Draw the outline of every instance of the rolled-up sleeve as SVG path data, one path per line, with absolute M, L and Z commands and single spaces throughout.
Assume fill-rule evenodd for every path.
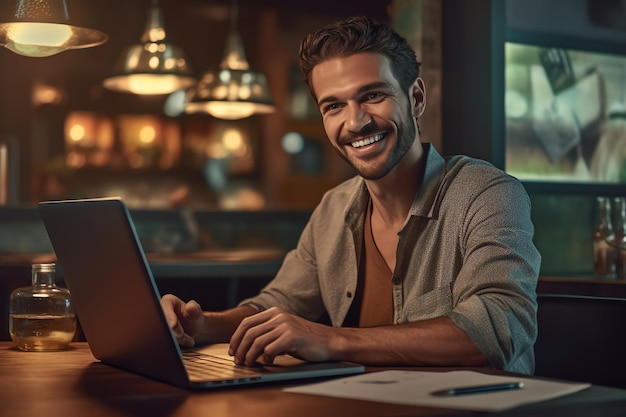
M 534 358 L 533 347 L 537 334 L 536 311 L 536 288 L 540 262 L 540 256 L 533 243 L 533 227 L 530 216 L 530 202 L 527 194 L 520 183 L 511 177 L 499 175 L 488 179 L 478 188 L 465 186 L 464 191 L 468 197 L 465 204 L 458 206 L 455 210 L 463 210 L 458 235 L 460 269 L 451 285 L 453 309 L 447 314 L 458 327 L 465 331 L 495 368 L 530 374 L 534 371 Z

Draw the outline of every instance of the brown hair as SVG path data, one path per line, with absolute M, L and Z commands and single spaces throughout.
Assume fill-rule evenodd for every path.
M 419 75 L 420 64 L 417 60 L 414 50 L 408 45 L 407 41 L 394 30 L 368 17 L 359 16 L 336 22 L 309 34 L 302 40 L 299 50 L 299 65 L 304 77 L 304 81 L 312 97 L 316 98 L 311 83 L 311 73 L 314 67 L 325 60 L 337 57 L 344 57 L 363 52 L 382 54 L 390 60 L 392 72 L 403 90 L 407 90 Z

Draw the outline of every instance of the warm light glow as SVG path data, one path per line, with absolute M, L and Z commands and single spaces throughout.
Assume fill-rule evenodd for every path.
M 169 58 L 164 60 L 163 65 L 165 69 L 170 71 L 175 69 L 175 68 L 177 64 L 175 59 Z
M 255 103 L 218 101 L 214 101 L 210 102 L 189 102 L 186 107 L 186 112 L 191 113 L 208 113 L 217 118 L 229 120 L 235 120 L 245 118 L 257 113 L 271 113 L 273 110 L 273 106 L 259 104 Z
M 221 141 L 225 149 L 233 156 L 239 158 L 245 157 L 249 150 L 249 148 L 244 137 L 244 133 L 240 130 L 235 128 L 228 128 L 223 132 Z
M 82 111 L 70 112 L 65 120 L 64 137 L 66 153 L 66 162 L 69 167 L 74 168 L 79 168 L 86 165 L 99 166 L 104 166 L 110 161 L 114 140 L 114 128 L 111 120 L 107 118 L 92 112 Z
M 212 102 L 211 102 L 206 104 L 206 109 L 209 114 L 222 119 L 237 119 L 249 117 L 254 113 L 254 104 L 250 103 Z
M 227 98 L 228 91 L 228 85 L 219 85 L 213 90 L 213 94 L 214 98 L 218 100 L 222 100 Z
M 150 28 L 148 32 L 149 37 L 150 41 L 154 42 L 158 42 L 164 40 L 166 36 L 165 30 L 161 27 L 156 27 L 154 28 Z
M 235 96 L 233 99 L 249 100 L 252 94 L 251 93 L 251 89 L 250 87 L 246 85 L 242 85 L 242 86 L 234 88 L 233 92 Z
M 67 25 L 63 25 L 51 23 L 41 23 L 17 22 L 12 25 L 8 32 L 10 39 L 17 43 L 24 44 L 29 44 L 45 46 L 58 47 L 66 43 L 71 35 L 71 30 Z
M 232 129 L 227 129 L 224 133 L 222 138 L 222 142 L 225 148 L 232 152 L 234 152 L 244 145 L 244 141 L 242 135 L 242 134 L 239 130 L 230 128 Z
M 40 82 L 36 82 L 33 87 L 33 93 L 32 102 L 35 107 L 47 104 L 57 105 L 61 103 L 63 99 L 63 92 L 57 87 Z
M 84 126 L 80 124 L 76 124 L 72 126 L 71 126 L 69 130 L 69 139 L 73 142 L 78 142 L 84 139 L 86 131 Z
M 259 73 L 246 72 L 225 69 L 215 73 L 206 73 L 200 81 L 185 108 L 186 113 L 207 113 L 217 118 L 229 120 L 233 120 L 245 118 L 255 114 L 266 114 L 274 111 L 271 97 L 265 86 L 265 77 Z
M 70 26 L 52 23 L 14 22 L 9 25 L 7 31 L 7 42 L 5 46 L 12 51 L 21 55 L 35 57 L 41 57 L 50 56 L 69 49 L 68 42 L 72 36 L 72 31 Z
M 161 62 L 159 57 L 157 56 L 152 56 L 151 58 L 150 56 L 149 62 L 148 64 L 151 69 L 156 69 L 159 67 L 160 63 Z
M 156 132 L 154 127 L 152 126 L 145 126 L 140 129 L 139 136 L 139 140 L 142 145 L 147 146 L 151 145 L 155 140 L 156 136 Z
M 135 94 L 150 95 L 168 94 L 179 89 L 186 87 L 186 85 L 181 85 L 180 77 L 175 75 L 157 74 L 134 74 L 130 75 L 114 77 L 105 80 L 105 87 L 116 90 L 130 92 Z
M 72 112 L 67 117 L 65 123 L 65 142 L 68 147 L 67 150 L 72 150 L 77 146 L 83 149 L 87 149 L 96 147 L 96 133 L 99 123 L 99 119 L 97 115 L 89 112 Z
M 130 167 L 135 168 L 159 167 L 165 169 L 170 169 L 178 163 L 181 150 L 181 136 L 178 124 L 174 121 L 151 115 L 120 115 L 117 119 L 117 124 L 118 139 L 122 146 L 122 151 L 124 158 Z

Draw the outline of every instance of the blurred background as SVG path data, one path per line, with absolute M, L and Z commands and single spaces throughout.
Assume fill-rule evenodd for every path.
M 264 0 L 132 0 L 67 0 L 67 9 L 72 24 L 99 30 L 108 36 L 108 42 L 95 47 L 67 51 L 49 57 L 35 58 L 18 55 L 5 50 L 0 51 L 0 138 L 8 153 L 5 184 L 5 205 L 31 205 L 40 200 L 120 195 L 132 208 L 164 208 L 179 207 L 233 209 L 309 208 L 315 205 L 324 191 L 353 174 L 334 153 L 327 142 L 316 105 L 309 97 L 297 67 L 298 43 L 307 33 L 339 18 L 362 14 L 401 27 L 421 51 L 422 35 L 429 30 L 434 43 L 438 38 L 438 2 L 377 0 L 356 2 Z M 204 113 L 185 113 L 184 103 L 205 73 L 217 71 L 227 53 L 228 37 L 233 31 L 238 34 L 246 59 L 252 69 L 264 74 L 274 107 L 270 112 L 234 120 L 226 120 Z M 119 73 L 117 67 L 129 45 L 138 43 L 150 23 L 152 7 L 159 7 L 162 26 L 169 42 L 182 50 L 195 85 L 167 94 L 145 95 L 116 91 L 102 85 L 105 80 Z M 15 12 L 16 2 L 4 2 L 4 16 Z M 438 141 L 438 131 L 434 128 L 434 139 Z

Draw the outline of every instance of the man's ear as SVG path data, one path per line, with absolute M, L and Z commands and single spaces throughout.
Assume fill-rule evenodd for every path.
M 418 118 L 422 115 L 425 109 L 426 103 L 426 95 L 424 83 L 422 79 L 418 77 L 414 83 L 412 87 L 412 97 L 414 101 L 413 112 L 415 117 Z

